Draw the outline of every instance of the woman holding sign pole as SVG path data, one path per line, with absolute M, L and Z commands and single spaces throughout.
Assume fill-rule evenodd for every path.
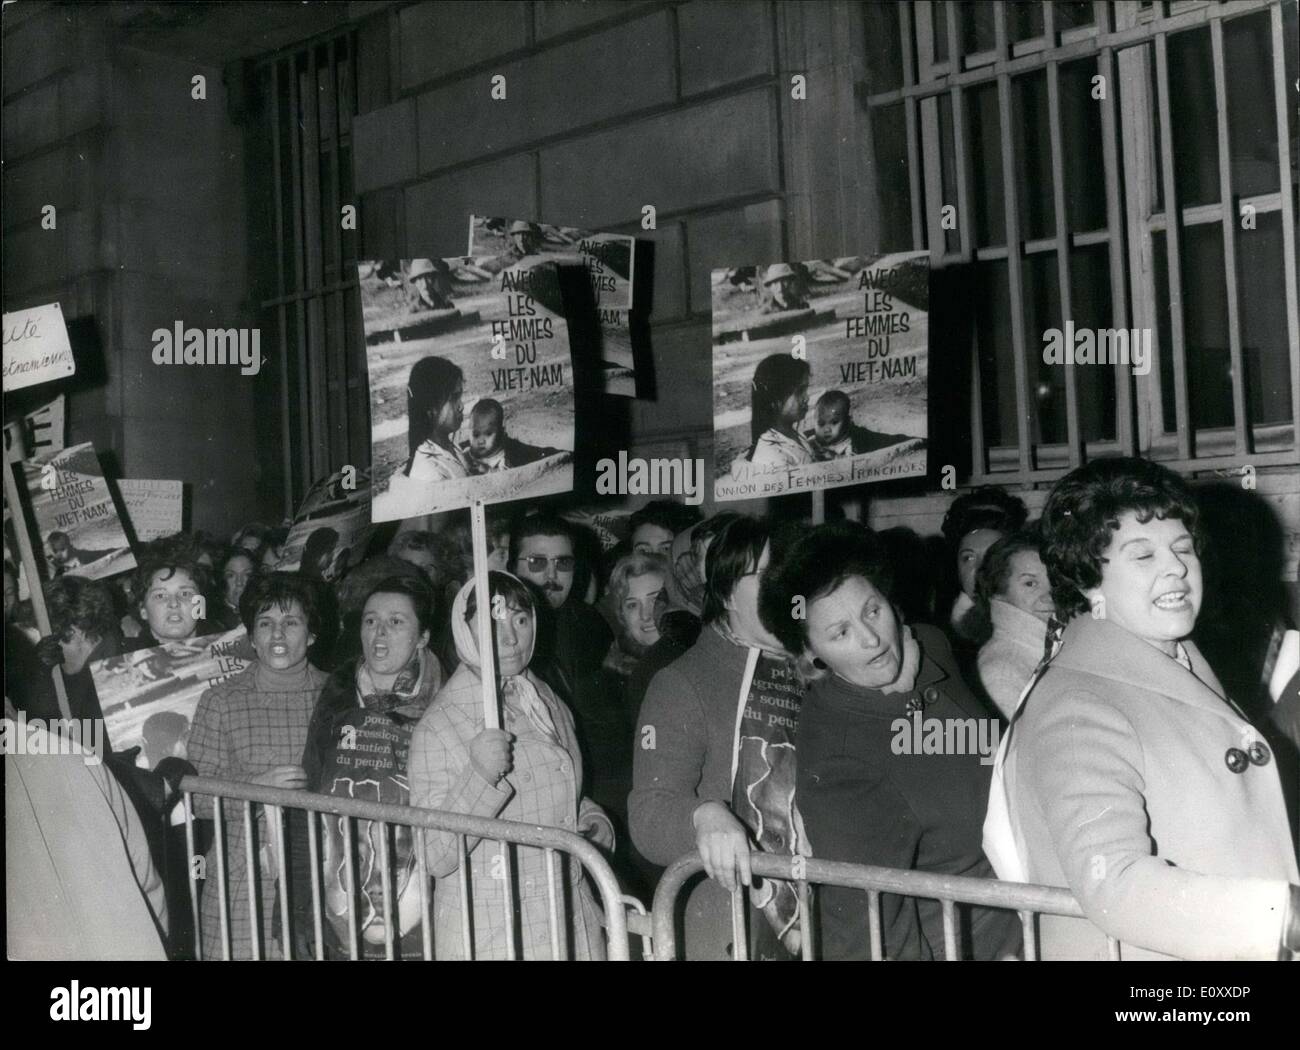
M 460 588 L 451 611 L 451 626 L 460 665 L 416 726 L 407 758 L 411 805 L 562 828 L 582 834 L 606 850 L 614 848 L 613 826 L 599 806 L 582 796 L 583 769 L 571 714 L 546 684 L 529 669 L 535 637 L 536 607 L 531 590 L 513 575 L 492 571 L 490 581 L 503 729 L 485 729 L 476 627 L 476 593 L 473 579 Z M 458 835 L 426 832 L 428 870 L 437 880 L 434 896 L 434 947 L 438 959 L 464 958 L 468 947 L 475 959 L 507 959 L 509 930 L 502 895 L 513 882 L 518 900 L 514 922 L 523 959 L 551 959 L 547 872 L 543 851 L 519 846 L 509 882 L 501 844 L 466 838 L 469 892 L 473 910 L 472 943 L 463 940 L 459 878 L 449 878 L 459 867 Z M 561 953 L 575 959 L 604 959 L 599 910 L 578 864 L 557 865 Z

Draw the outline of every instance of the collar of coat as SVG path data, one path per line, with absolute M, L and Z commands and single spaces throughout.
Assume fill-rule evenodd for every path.
M 1227 697 L 1216 675 L 1192 641 L 1186 638 L 1182 643 L 1191 661 L 1192 671 L 1124 628 L 1104 619 L 1094 619 L 1087 613 L 1076 615 L 1065 628 L 1060 650 L 1052 661 L 1051 667 L 1078 671 L 1148 691 L 1153 691 L 1236 722 L 1242 715 Z
M 1044 651 L 1047 632 L 1047 624 L 1032 614 L 999 598 L 992 598 L 989 603 L 990 615 L 994 631 L 993 641 L 1006 641 L 1032 650 L 1035 660 L 1040 659 Z

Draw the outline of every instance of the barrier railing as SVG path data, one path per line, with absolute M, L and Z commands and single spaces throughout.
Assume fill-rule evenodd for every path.
M 434 810 L 335 797 L 214 778 L 187 776 L 179 784 L 184 796 L 187 854 L 196 857 L 193 795 L 212 796 L 223 957 L 231 959 L 230 907 L 227 862 L 225 801 L 242 801 L 245 851 L 250 897 L 250 926 L 253 958 L 262 958 L 263 925 L 258 906 L 261 897 L 254 831 L 253 804 L 265 805 L 278 857 L 286 857 L 285 810 L 306 811 L 312 898 L 315 956 L 324 960 L 320 834 L 320 814 L 371 821 L 379 825 L 385 959 L 395 958 L 396 895 L 391 884 L 389 826 L 408 826 L 414 833 L 423 958 L 434 958 L 430 908 L 431 884 L 426 865 L 426 830 L 457 835 L 460 861 L 454 877 L 459 881 L 462 941 L 466 959 L 474 958 L 467 839 L 472 838 L 545 850 L 551 959 L 560 959 L 566 936 L 559 920 L 559 888 L 556 884 L 557 853 L 569 854 L 591 877 L 601 897 L 609 960 L 629 960 L 628 927 L 623 896 L 613 872 L 596 847 L 579 835 L 561 829 Z M 347 883 L 350 958 L 359 959 L 356 880 L 353 868 L 353 821 L 343 821 Z M 293 944 L 289 878 L 281 866 L 278 890 L 284 957 L 292 958 Z M 198 958 L 204 958 L 199 898 L 200 879 L 192 863 L 188 879 Z M 516 958 L 513 895 L 506 891 L 507 958 Z
M 808 858 L 798 858 L 753 852 L 749 855 L 752 874 L 794 883 L 798 897 L 801 956 L 810 962 L 815 956 L 811 921 L 811 886 L 819 884 L 865 890 L 872 960 L 884 958 L 880 912 L 881 892 L 938 901 L 942 906 L 946 960 L 956 961 L 961 957 L 956 912 L 957 904 L 999 908 L 1017 912 L 1022 924 L 1025 960 L 1034 961 L 1038 956 L 1034 919 L 1035 913 L 1083 918 L 1083 911 L 1068 890 L 1052 887 L 894 869 Z M 678 896 L 685 882 L 704 869 L 698 853 L 681 857 L 665 871 L 655 891 L 652 912 L 654 955 L 658 961 L 676 961 L 675 914 Z M 731 893 L 734 960 L 748 961 L 745 887 Z M 1114 938 L 1107 938 L 1110 958 L 1119 959 L 1119 944 Z

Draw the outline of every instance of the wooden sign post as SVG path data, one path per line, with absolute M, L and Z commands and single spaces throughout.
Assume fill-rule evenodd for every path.
M 28 532 L 22 505 L 14 477 L 14 465 L 22 462 L 23 450 L 18 441 L 6 442 L 4 473 L 4 493 L 10 509 L 21 559 L 29 582 L 29 588 L 37 625 L 43 636 L 49 636 L 52 632 L 34 551 Z M 57 665 L 51 672 L 61 714 L 64 719 L 72 718 L 61 669 Z

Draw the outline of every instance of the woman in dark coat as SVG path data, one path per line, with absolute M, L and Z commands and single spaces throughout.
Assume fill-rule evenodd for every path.
M 990 779 L 989 765 L 997 740 L 997 723 L 964 686 L 945 638 L 938 629 L 903 624 L 889 601 L 889 568 L 883 545 L 868 529 L 847 521 L 817 527 L 797 542 L 762 590 L 764 620 L 789 650 L 800 653 L 801 668 L 813 679 L 799 716 L 797 801 L 814 858 L 981 878 L 994 877 L 981 848 L 981 832 Z M 945 950 L 941 909 L 937 901 L 883 894 L 880 902 L 885 957 L 895 959 L 943 959 Z M 821 957 L 828 959 L 870 959 L 867 900 L 862 890 L 828 887 L 821 890 Z M 1022 943 L 1015 913 L 976 908 L 961 910 L 969 924 L 961 939 L 964 957 L 995 959 L 1016 955 Z M 931 747 L 934 726 L 962 726 L 961 745 Z

